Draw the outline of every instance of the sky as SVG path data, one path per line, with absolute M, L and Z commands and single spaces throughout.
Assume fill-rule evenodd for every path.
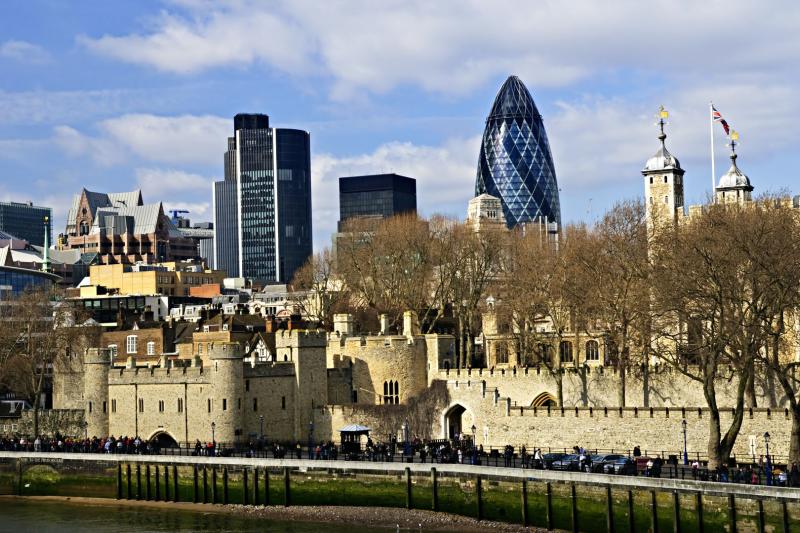
M 660 104 L 670 110 L 667 145 L 686 171 L 686 204 L 704 203 L 711 191 L 709 101 L 740 134 L 739 165 L 759 192 L 800 193 L 795 172 L 800 160 L 794 129 L 800 109 L 800 5 L 795 2 L 705 1 L 514 1 L 498 0 L 272 1 L 148 0 L 128 1 L 4 0 L 0 28 L 0 201 L 31 201 L 54 209 L 54 234 L 63 231 L 70 200 L 82 188 L 110 193 L 141 188 L 146 202 L 163 201 L 166 208 L 188 209 L 194 222 L 211 220 L 211 182 L 223 178 L 223 154 L 236 112 L 268 113 L 272 127 L 303 128 L 311 133 L 314 248 L 328 246 L 338 218 L 338 176 L 393 172 L 417 178 L 418 208 L 425 217 L 437 213 L 463 218 L 474 188 L 481 133 L 495 94 L 509 74 L 520 76 L 542 113 L 553 153 L 564 222 L 594 221 L 617 201 L 643 196 L 643 164 L 658 148 L 656 116 Z M 716 177 L 729 167 L 723 130 L 715 124 Z

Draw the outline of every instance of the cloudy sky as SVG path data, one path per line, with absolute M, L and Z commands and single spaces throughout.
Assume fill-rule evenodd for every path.
M 711 99 L 741 136 L 739 165 L 760 191 L 800 191 L 795 174 L 800 162 L 793 126 L 800 111 L 800 8 L 796 2 L 695 1 L 536 2 L 522 1 L 250 1 L 173 0 L 105 1 L 5 0 L 0 21 L 0 200 L 32 201 L 55 208 L 56 232 L 61 231 L 70 197 L 82 187 L 109 192 L 142 188 L 146 200 L 190 210 L 193 221 L 210 220 L 211 181 L 223 178 L 223 156 L 234 113 L 266 112 L 274 125 L 311 131 L 315 249 L 327 245 L 338 216 L 337 177 L 364 173 L 395 172 L 418 178 L 418 203 L 423 214 L 443 213 L 462 217 L 473 191 L 480 136 L 493 98 L 508 74 L 516 74 L 526 83 L 542 113 L 553 150 L 565 221 L 593 220 L 617 200 L 642 195 L 641 167 L 657 147 L 654 115 L 661 103 L 671 111 L 668 145 L 687 171 L 687 202 L 701 203 L 710 192 L 708 103 Z M 727 170 L 725 139 L 717 129 L 717 175 Z

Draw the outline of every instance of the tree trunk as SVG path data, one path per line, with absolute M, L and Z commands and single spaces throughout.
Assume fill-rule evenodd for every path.
M 712 470 L 723 464 L 725 459 L 720 448 L 720 441 L 721 431 L 719 410 L 715 407 L 713 408 L 709 408 L 710 413 L 709 420 L 708 460 L 708 466 L 709 470 Z
M 793 404 L 790 410 L 792 417 L 792 427 L 791 431 L 788 462 L 791 466 L 792 463 L 800 464 L 800 405 L 794 399 L 791 404 Z
M 559 407 L 564 407 L 563 394 L 563 375 L 561 372 L 561 368 L 557 368 L 555 371 L 556 384 L 557 390 L 557 400 Z
M 649 361 L 646 359 L 642 366 L 642 383 L 643 405 L 644 407 L 649 408 L 649 386 L 650 372 Z
M 589 402 L 588 399 L 588 378 L 587 367 L 586 366 L 579 368 L 579 375 L 581 382 L 581 402 L 584 407 L 588 407 Z
M 619 374 L 618 375 L 618 407 L 626 407 L 626 388 L 627 384 L 626 367 L 624 363 L 620 360 L 618 367 Z

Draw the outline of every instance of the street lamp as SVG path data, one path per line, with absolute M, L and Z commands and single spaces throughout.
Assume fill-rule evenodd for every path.
M 410 450 L 409 428 L 409 424 L 407 418 L 403 423 L 402 427 L 403 443 L 403 453 L 406 458 L 411 455 Z
M 769 446 L 770 436 L 768 432 L 764 432 L 764 438 L 766 450 L 766 484 L 770 487 L 772 484 L 772 469 L 770 455 L 769 450 Z
M 472 435 L 472 464 L 475 465 L 477 464 L 477 454 L 476 433 L 477 429 L 474 423 L 471 427 Z
M 260 441 L 264 442 L 263 441 L 264 429 L 263 427 L 264 421 L 264 416 L 262 415 L 259 416 L 260 422 Z
M 314 450 L 313 439 L 314 425 L 313 421 L 309 421 L 309 435 L 308 439 L 309 452 L 308 450 L 309 455 L 309 459 L 313 459 L 314 457 Z
M 683 419 L 682 422 L 684 445 L 683 462 L 684 466 L 689 464 L 688 460 L 687 437 L 687 423 L 686 419 Z

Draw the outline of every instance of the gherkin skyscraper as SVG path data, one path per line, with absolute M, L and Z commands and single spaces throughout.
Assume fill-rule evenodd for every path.
M 560 225 L 560 203 L 555 171 L 549 144 L 541 116 L 528 90 L 518 77 L 510 76 L 500 88 L 486 122 L 478 164 L 475 195 L 487 194 L 500 198 L 508 228 L 529 222 L 548 222 Z

